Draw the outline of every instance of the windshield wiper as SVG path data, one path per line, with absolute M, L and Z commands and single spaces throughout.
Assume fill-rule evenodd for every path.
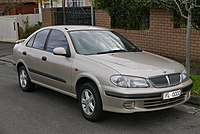
M 138 48 L 133 48 L 128 51 L 130 52 L 141 52 L 143 51 Z
M 111 53 L 124 52 L 128 52 L 126 50 L 122 49 L 120 50 L 114 50 L 102 52 L 98 52 L 97 54 L 102 54 Z

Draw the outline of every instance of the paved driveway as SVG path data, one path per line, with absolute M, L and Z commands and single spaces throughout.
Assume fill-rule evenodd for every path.
M 8 43 L 0 42 L 0 57 L 5 56 L 12 54 L 12 49 L 14 45 L 14 43 Z

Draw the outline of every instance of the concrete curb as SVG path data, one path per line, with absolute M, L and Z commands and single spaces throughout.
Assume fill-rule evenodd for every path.
M 14 65 L 15 65 L 15 64 L 12 59 L 12 55 L 8 55 L 3 57 L 0 56 L 0 61 L 10 63 Z
M 196 105 L 200 105 L 200 96 L 194 95 L 190 96 L 192 97 L 186 102 Z
M 0 40 L 0 42 L 5 43 L 11 43 L 15 44 L 16 42 L 16 41 L 4 40 Z

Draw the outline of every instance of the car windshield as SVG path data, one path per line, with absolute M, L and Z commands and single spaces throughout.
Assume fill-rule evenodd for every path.
M 112 31 L 94 30 L 96 31 L 90 30 L 86 31 L 72 31 L 69 33 L 70 35 L 76 51 L 80 54 L 87 55 L 102 54 L 109 53 L 128 52 L 139 52 L 142 51 L 135 46 L 129 41 L 125 38 L 117 33 Z

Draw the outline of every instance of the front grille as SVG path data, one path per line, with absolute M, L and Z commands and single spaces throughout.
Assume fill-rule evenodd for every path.
M 158 99 L 150 100 L 145 100 L 144 103 L 144 108 L 149 109 L 157 108 L 162 107 L 173 105 L 184 101 L 185 100 L 185 96 L 183 95 L 182 95 L 179 97 L 167 100 L 163 100 L 162 98 Z
M 149 100 L 144 100 L 144 108 L 148 109 L 159 108 L 161 107 L 173 105 L 184 101 L 185 99 L 185 95 L 188 95 L 189 90 L 192 88 L 192 85 L 188 85 L 190 86 L 184 88 L 183 90 L 182 88 L 182 92 L 181 96 L 180 96 L 176 98 L 165 100 L 164 101 L 162 97 Z
M 167 74 L 169 75 L 165 75 L 153 77 L 149 78 L 149 79 L 153 86 L 157 88 L 168 87 L 172 86 L 177 85 L 181 82 L 181 79 L 180 74 Z

